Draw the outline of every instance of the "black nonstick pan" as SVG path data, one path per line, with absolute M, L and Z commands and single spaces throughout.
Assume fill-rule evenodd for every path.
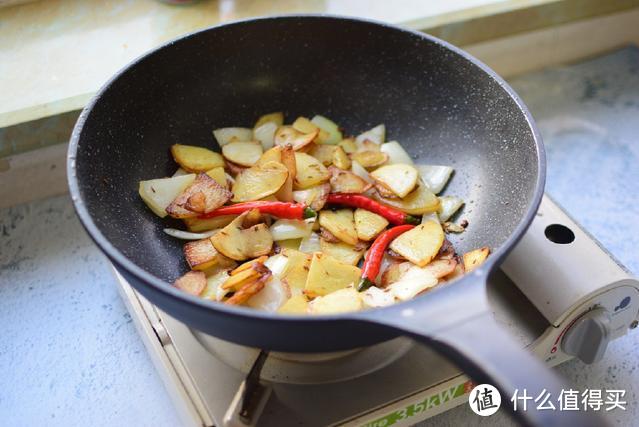
M 529 112 L 509 86 L 490 69 L 459 49 L 430 36 L 379 23 L 339 17 L 319 16 L 285 16 L 242 21 L 201 31 L 169 43 L 133 62 L 108 82 L 83 111 L 74 130 L 69 150 L 68 169 L 70 190 L 79 217 L 92 238 L 136 290 L 172 316 L 201 331 L 242 345 L 287 352 L 328 352 L 370 345 L 405 334 L 444 353 L 475 379 L 499 387 L 505 407 L 516 388 L 536 397 L 544 388 L 557 397 L 562 385 L 549 370 L 517 345 L 494 321 L 486 297 L 486 279 L 525 231 L 535 213 L 543 193 L 545 162 L 541 139 Z M 465 233 L 450 238 L 460 253 L 482 246 L 492 247 L 492 254 L 481 268 L 450 285 L 395 306 L 349 314 L 318 317 L 285 317 L 240 307 L 225 306 L 193 297 L 171 286 L 172 281 L 189 269 L 183 260 L 181 243 L 162 233 L 166 223 L 147 209 L 137 193 L 139 180 L 172 175 L 175 169 L 168 147 L 177 143 L 217 148 L 211 131 L 218 127 L 251 125 L 261 113 L 284 110 L 289 121 L 300 115 L 324 114 L 349 130 L 360 131 L 385 122 L 390 139 L 398 139 L 418 162 L 453 166 L 457 171 L 446 192 L 463 197 L 467 204 L 464 216 L 471 224 Z M 601 425 L 600 421 L 579 412 L 536 411 L 529 404 L 529 411 L 515 413 L 522 423 L 533 425 Z

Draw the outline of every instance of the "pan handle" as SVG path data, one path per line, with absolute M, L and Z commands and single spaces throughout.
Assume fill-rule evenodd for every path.
M 557 403 L 561 390 L 569 388 L 556 374 L 522 346 L 496 322 L 486 299 L 486 288 L 480 280 L 469 280 L 460 290 L 458 286 L 449 286 L 420 299 L 420 304 L 414 304 L 411 309 L 402 304 L 395 307 L 399 310 L 393 315 L 380 317 L 371 315 L 368 320 L 392 329 L 432 348 L 452 361 L 478 384 L 486 383 L 495 386 L 501 394 L 502 403 L 521 425 L 542 427 L 561 426 L 599 427 L 609 425 L 592 411 L 559 411 Z M 545 392 L 549 392 L 557 410 L 538 410 L 534 398 Z M 520 397 L 524 391 L 533 399 L 527 401 L 527 411 L 521 410 L 523 402 L 518 400 L 518 410 L 514 412 L 511 400 L 517 390 Z M 449 316 L 447 321 L 437 320 L 440 315 Z

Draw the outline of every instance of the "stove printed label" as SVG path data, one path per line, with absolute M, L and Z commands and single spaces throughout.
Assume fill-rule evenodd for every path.
M 468 391 L 466 383 L 461 383 L 438 393 L 428 396 L 421 401 L 407 406 L 388 414 L 383 417 L 365 424 L 361 427 L 385 427 L 393 425 L 408 418 L 415 416 L 446 403 L 456 398 L 463 396 Z

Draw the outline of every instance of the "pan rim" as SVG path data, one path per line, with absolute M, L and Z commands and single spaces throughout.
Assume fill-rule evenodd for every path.
M 310 316 L 296 315 L 281 315 L 239 306 L 230 306 L 216 303 L 185 293 L 134 263 L 112 244 L 96 225 L 84 202 L 78 181 L 76 156 L 83 127 L 95 105 L 104 93 L 109 90 L 113 83 L 140 62 L 169 46 L 219 28 L 271 20 L 310 18 L 352 22 L 383 27 L 415 36 L 441 46 L 458 55 L 488 75 L 510 96 L 522 113 L 532 134 L 537 154 L 537 175 L 534 192 L 523 215 L 507 239 L 495 249 L 482 266 L 476 269 L 473 275 L 466 275 L 452 283 L 453 286 L 463 286 L 461 282 L 484 280 L 524 235 L 536 213 L 543 197 L 546 175 L 546 157 L 541 135 L 530 112 L 521 99 L 505 80 L 483 62 L 461 49 L 447 42 L 429 34 L 376 20 L 331 14 L 278 14 L 223 23 L 188 33 L 164 43 L 132 60 L 108 79 L 82 110 L 74 127 L 70 140 L 67 155 L 67 178 L 73 205 L 81 223 L 93 241 L 116 267 L 124 270 L 145 285 L 194 308 L 213 311 L 232 317 L 248 317 L 258 321 L 301 322 L 308 324 L 330 321 L 365 320 L 373 313 L 382 315 L 401 308 L 406 308 L 419 303 L 420 297 L 391 306 L 335 315 Z

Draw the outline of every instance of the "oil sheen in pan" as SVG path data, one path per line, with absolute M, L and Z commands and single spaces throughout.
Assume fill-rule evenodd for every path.
M 265 380 L 276 383 L 297 384 L 324 384 L 345 381 L 363 376 L 382 368 L 401 358 L 413 346 L 413 342 L 406 338 L 401 337 L 372 346 L 345 351 L 326 353 L 289 353 L 271 352 L 261 372 L 261 377 Z M 259 353 L 258 349 L 238 345 L 192 330 L 193 335 L 196 339 L 206 350 L 232 368 L 247 374 Z

